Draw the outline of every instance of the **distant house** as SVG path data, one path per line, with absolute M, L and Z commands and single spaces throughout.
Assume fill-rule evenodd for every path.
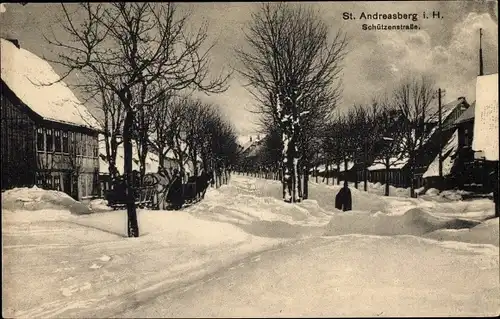
M 453 170 L 453 174 L 455 181 L 455 187 L 466 190 L 477 189 L 477 187 L 482 187 L 483 171 L 482 165 L 474 159 L 474 152 L 472 149 L 472 144 L 474 135 L 474 124 L 475 106 L 476 102 L 473 102 L 469 108 L 454 122 L 457 129 L 457 135 L 458 139 L 457 144 L 457 150 L 455 156 L 455 163 Z
M 20 47 L 18 41 L 1 39 L 1 118 L 2 189 L 36 185 L 40 187 L 64 191 L 78 200 L 90 198 L 97 193 L 97 178 L 99 170 L 98 151 L 98 134 L 102 128 L 88 110 L 77 98 L 63 81 L 55 83 L 60 78 L 49 63 L 30 52 Z
M 250 172 L 254 172 L 258 171 L 258 156 L 260 151 L 264 145 L 264 139 L 261 139 L 259 135 L 255 140 L 251 136 L 248 142 L 240 146 L 240 151 L 239 155 L 240 159 L 239 168 L 241 171 L 249 173 Z
M 455 132 L 455 128 L 454 123 L 469 106 L 464 97 L 459 97 L 458 99 L 442 106 L 442 134 L 439 133 L 438 124 L 438 116 L 436 110 L 432 108 L 432 115 L 426 118 L 426 129 L 429 132 L 421 147 L 416 149 L 417 153 L 415 166 L 414 179 L 415 189 L 424 186 L 424 173 L 426 181 L 429 185 L 433 183 L 435 176 L 434 171 L 428 171 L 429 167 L 439 154 L 440 144 L 442 149 L 452 137 Z M 409 187 L 411 183 L 408 157 L 396 154 L 390 161 L 390 165 L 388 181 L 391 185 L 399 187 Z M 386 179 L 385 166 L 380 158 L 372 162 L 373 164 L 368 167 L 370 181 L 385 183 Z

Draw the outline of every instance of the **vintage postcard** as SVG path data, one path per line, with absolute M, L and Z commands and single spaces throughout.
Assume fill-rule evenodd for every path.
M 489 0 L 463 1 L 227 2 L 162 2 L 0 3 L 1 109 L 2 313 L 5 318 L 326 317 L 495 316 L 500 315 L 499 218 L 498 2 Z

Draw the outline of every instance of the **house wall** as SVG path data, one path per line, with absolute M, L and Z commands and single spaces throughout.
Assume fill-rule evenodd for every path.
M 36 181 L 38 186 L 63 191 L 78 200 L 86 199 L 98 196 L 99 193 L 98 188 L 99 184 L 98 179 L 99 166 L 98 155 L 98 136 L 97 132 L 93 131 L 52 122 L 41 122 L 36 125 L 37 171 Z
M 488 162 L 474 159 L 474 152 L 472 149 L 472 145 L 474 126 L 474 121 L 472 120 L 458 124 L 457 126 L 458 132 L 458 147 L 457 158 L 452 173 L 457 187 L 461 189 L 473 191 L 488 192 L 492 191 L 493 187 L 493 180 L 490 175 L 495 170 L 495 164 Z
M 35 124 L 33 120 L 15 104 L 9 96 L 10 91 L 2 85 L 0 96 L 1 114 L 1 159 L 2 189 L 7 189 L 15 187 L 23 187 L 32 186 L 35 180 L 34 178 L 36 170 L 34 132 Z
M 22 103 L 2 82 L 1 98 L 2 130 L 1 140 L 2 170 L 2 189 L 36 185 L 43 188 L 63 191 L 78 200 L 92 197 L 96 190 L 99 165 L 97 156 L 98 150 L 97 132 L 89 129 L 44 120 Z

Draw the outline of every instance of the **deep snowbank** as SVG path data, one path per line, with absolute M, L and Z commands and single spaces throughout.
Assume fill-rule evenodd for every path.
M 330 236 L 349 234 L 382 235 L 386 236 L 401 235 L 411 235 L 420 236 L 439 229 L 456 229 L 471 228 L 479 224 L 479 221 L 454 218 L 439 218 L 423 211 L 418 208 L 414 208 L 401 215 L 388 215 L 381 213 L 366 215 L 361 218 L 356 212 L 340 214 L 333 216 L 326 230 L 325 235 Z
M 430 313 L 466 315 L 491 314 L 498 310 L 498 243 L 498 219 L 482 220 L 493 213 L 492 201 L 438 202 L 420 199 L 384 197 L 353 190 L 354 212 L 341 212 L 333 208 L 334 186 L 311 185 L 311 198 L 293 206 L 283 202 L 279 183 L 233 176 L 230 185 L 208 191 L 204 200 L 181 211 L 160 211 L 138 210 L 140 238 L 126 238 L 126 212 L 122 210 L 84 215 L 70 214 L 64 209 L 44 209 L 34 213 L 28 210 L 8 210 L 2 202 L 4 293 L 4 316 L 29 317 L 95 317 L 242 316 L 383 315 L 426 315 Z M 62 203 L 54 194 L 41 196 L 40 190 L 35 190 L 37 202 Z M 17 203 L 9 193 L 7 204 Z M 96 200 L 95 207 L 104 204 Z
M 86 205 L 76 201 L 64 192 L 49 190 L 45 190 L 34 186 L 31 188 L 16 188 L 2 192 L 2 208 L 9 210 L 28 210 L 32 211 L 36 210 L 53 209 L 61 209 L 68 210 L 74 214 L 89 214 L 93 211 Z

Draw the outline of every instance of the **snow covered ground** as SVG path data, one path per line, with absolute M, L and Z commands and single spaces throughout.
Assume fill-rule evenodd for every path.
M 106 210 L 101 201 L 91 202 L 93 214 L 81 214 L 72 202 L 53 199 L 65 197 L 57 194 L 31 195 L 42 191 L 30 188 L 2 193 L 3 279 L 3 317 L 181 317 L 244 316 L 401 316 L 454 315 L 461 316 L 498 315 L 500 311 L 499 254 L 499 219 L 494 217 L 493 203 L 486 199 L 470 201 L 440 201 L 424 198 L 386 197 L 353 189 L 353 212 L 341 212 L 335 209 L 333 201 L 339 186 L 310 183 L 310 199 L 293 206 L 282 202 L 279 182 L 233 175 L 229 185 L 207 192 L 205 200 L 182 211 L 158 211 L 138 210 L 141 238 L 126 238 L 126 212 Z

